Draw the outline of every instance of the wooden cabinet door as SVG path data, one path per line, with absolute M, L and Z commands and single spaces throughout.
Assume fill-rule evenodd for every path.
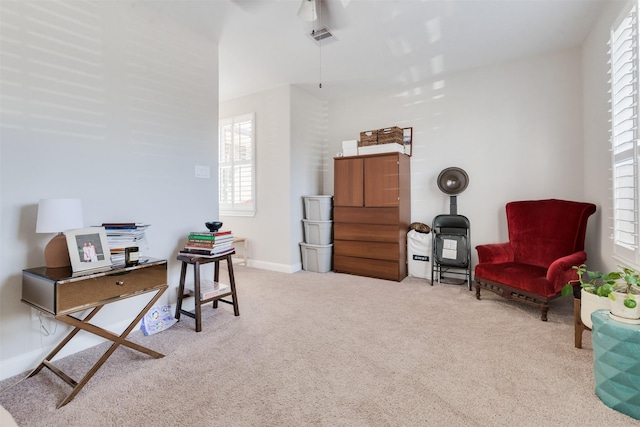
M 397 153 L 392 155 L 368 157 L 364 159 L 364 206 L 369 207 L 386 207 L 399 205 L 399 162 Z
M 363 174 L 364 168 L 362 158 L 345 158 L 341 159 L 335 159 L 334 166 L 334 195 L 333 202 L 334 206 L 351 206 L 360 207 L 364 205 L 363 186 L 364 178 Z

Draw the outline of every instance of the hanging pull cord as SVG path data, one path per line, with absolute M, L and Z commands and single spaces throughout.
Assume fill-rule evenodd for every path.
M 322 57 L 321 40 L 318 40 L 319 50 L 319 87 L 321 90 L 322 86 Z M 313 28 L 311 34 L 314 39 L 316 36 L 316 30 L 314 29 Z
M 318 39 L 319 49 L 319 89 L 322 89 L 322 39 Z M 322 20 L 322 5 L 317 2 L 315 3 L 319 5 L 317 13 L 318 17 L 318 25 L 321 26 Z
M 321 41 L 319 41 L 319 87 L 321 90 L 322 86 L 322 56 Z

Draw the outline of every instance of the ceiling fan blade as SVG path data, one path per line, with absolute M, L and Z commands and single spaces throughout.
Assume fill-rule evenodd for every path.
M 257 0 L 230 0 L 232 4 L 247 12 L 252 13 L 256 13 L 268 6 L 268 2 Z
M 309 22 L 313 22 L 317 20 L 318 16 L 316 8 L 317 0 L 302 0 L 300 7 L 298 11 L 297 15 L 301 20 Z
M 326 26 L 332 29 L 338 29 L 345 28 L 348 23 L 347 21 L 347 17 L 343 10 L 351 0 L 316 0 L 318 11 L 318 21 L 319 25 Z

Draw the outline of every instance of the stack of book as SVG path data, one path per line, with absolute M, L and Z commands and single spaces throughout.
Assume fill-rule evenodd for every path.
M 208 280 L 202 280 L 200 288 L 200 300 L 203 301 L 220 295 L 227 294 L 231 292 L 230 286 L 225 284 Z M 185 296 L 194 296 L 194 292 L 193 285 L 188 285 L 185 288 Z
M 107 235 L 107 240 L 111 254 L 112 263 L 117 264 L 122 264 L 125 262 L 124 257 L 125 247 L 138 247 L 141 255 L 148 247 L 145 231 L 150 226 L 147 224 L 129 222 L 131 223 L 102 223 L 102 227 L 104 227 Z
M 202 232 L 191 232 L 188 237 L 183 249 L 180 252 L 181 255 L 214 256 L 219 256 L 234 252 L 233 239 L 233 235 L 231 231 L 222 231 L 214 232 L 204 231 Z

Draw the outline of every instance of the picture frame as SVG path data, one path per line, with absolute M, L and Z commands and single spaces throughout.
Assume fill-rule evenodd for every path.
M 408 128 L 403 128 L 403 139 L 405 150 L 405 154 L 411 157 L 412 155 L 412 127 L 406 127 Z
M 90 227 L 88 228 L 66 230 L 65 232 L 73 276 L 93 273 L 108 270 L 112 268 L 111 255 L 107 239 L 106 231 L 104 227 Z

